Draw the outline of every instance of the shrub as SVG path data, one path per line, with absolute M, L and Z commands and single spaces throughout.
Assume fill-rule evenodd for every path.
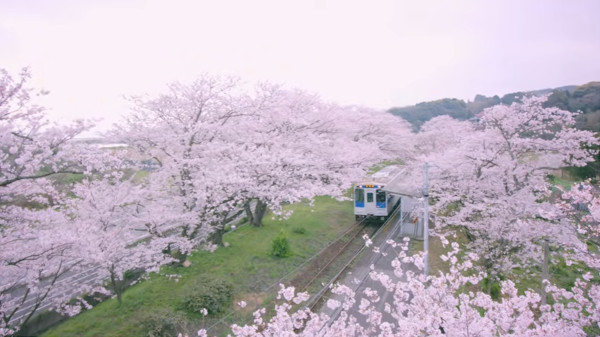
M 501 298 L 501 285 L 500 283 L 489 278 L 484 278 L 482 284 L 484 289 L 489 289 L 489 294 L 492 299 L 498 302 Z
M 292 255 L 291 248 L 287 237 L 282 230 L 278 235 L 278 236 L 273 239 L 270 254 L 276 257 L 282 258 L 287 257 Z
M 42 311 L 20 327 L 15 336 L 37 336 L 42 334 L 42 332 L 50 328 L 67 319 L 68 317 L 60 314 L 54 311 Z
M 93 307 L 94 307 L 107 299 L 108 299 L 112 296 L 108 293 L 93 292 L 89 294 L 85 294 L 82 296 L 83 300 Z
M 231 283 L 225 280 L 206 277 L 199 277 L 193 283 L 186 286 L 184 292 L 187 296 L 182 300 L 181 304 L 184 310 L 191 313 L 201 313 L 203 309 L 207 310 L 209 314 L 213 314 L 222 312 L 231 305 L 233 298 L 233 287 Z
M 183 264 L 183 262 L 185 262 L 189 254 L 183 253 L 179 250 L 177 249 L 175 250 L 170 251 L 169 255 L 175 259 L 177 260 L 174 264 L 179 266 Z
M 306 232 L 307 232 L 305 228 L 301 227 L 296 227 L 292 229 L 292 232 L 298 234 L 306 234 Z
M 166 309 L 161 309 L 146 314 L 142 320 L 142 324 L 144 329 L 145 335 L 149 337 L 166 337 L 177 336 L 178 332 L 185 331 L 185 321 L 183 317 L 173 311 Z

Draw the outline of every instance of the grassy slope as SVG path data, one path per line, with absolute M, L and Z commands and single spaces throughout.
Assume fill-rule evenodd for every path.
M 176 311 L 180 300 L 185 297 L 182 287 L 196 276 L 204 274 L 226 278 L 234 284 L 235 302 L 243 299 L 250 303 L 249 307 L 229 317 L 228 321 L 246 316 L 253 310 L 252 305 L 258 306 L 265 305 L 277 287 L 264 291 L 271 285 L 326 245 L 342 231 L 353 223 L 352 203 L 348 202 L 339 202 L 326 197 L 317 198 L 313 209 L 306 204 L 289 205 L 285 209 L 294 209 L 291 219 L 280 221 L 269 218 L 265 219 L 263 228 L 243 226 L 232 232 L 225 235 L 224 239 L 230 246 L 218 249 L 215 253 L 199 252 L 190 257 L 192 264 L 189 268 L 165 269 L 165 273 L 178 273 L 182 275 L 178 282 L 171 281 L 162 276 L 154 275 L 148 280 L 132 287 L 125 292 L 121 306 L 114 300 L 105 301 L 93 309 L 70 319 L 48 332 L 43 336 L 143 336 L 143 331 L 140 322 L 145 314 L 163 308 Z M 268 256 L 271 241 L 282 229 L 287 233 L 294 255 L 284 260 Z M 220 317 L 203 319 L 187 316 L 194 330 L 202 323 L 210 325 Z M 303 234 L 295 233 L 291 230 L 300 226 L 307 231 Z

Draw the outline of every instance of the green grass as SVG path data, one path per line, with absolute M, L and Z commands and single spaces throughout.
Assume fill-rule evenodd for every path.
M 404 164 L 403 160 L 399 159 L 395 159 L 393 160 L 385 160 L 380 163 L 374 165 L 368 170 L 368 174 L 371 175 L 379 171 L 388 166 L 395 165 L 396 165 L 400 166 Z
M 182 290 L 184 285 L 200 275 L 218 276 L 228 280 L 234 285 L 234 304 L 243 299 L 250 305 L 242 310 L 232 305 L 231 310 L 234 314 L 229 316 L 222 327 L 233 321 L 239 322 L 249 316 L 254 309 L 268 305 L 279 287 L 267 288 L 290 272 L 329 243 L 341 232 L 354 223 L 352 202 L 339 202 L 327 197 L 318 197 L 312 209 L 305 203 L 288 205 L 284 208 L 295 212 L 288 220 L 278 221 L 267 215 L 262 228 L 256 228 L 245 225 L 225 235 L 224 240 L 230 246 L 220 248 L 213 253 L 197 252 L 188 258 L 192 263 L 189 268 L 177 267 L 164 267 L 163 274 L 181 274 L 181 279 L 176 282 L 159 275 L 152 275 L 149 280 L 140 283 L 125 291 L 120 307 L 116 300 L 105 301 L 91 310 L 74 317 L 47 332 L 42 336 L 143 336 L 142 318 L 148 313 L 163 308 L 177 311 L 181 301 L 185 296 Z M 282 230 L 287 232 L 293 255 L 287 258 L 277 258 L 269 255 L 272 240 Z M 195 330 L 203 324 L 209 325 L 228 315 L 227 313 L 216 316 L 204 318 L 191 315 L 186 316 L 190 323 L 190 331 L 183 331 L 195 336 Z M 292 234 L 294 229 L 301 227 L 306 230 L 302 235 Z M 210 333 L 224 334 L 222 329 Z
M 449 273 L 449 264 L 447 261 L 443 261 L 440 256 L 446 254 L 452 250 L 451 244 L 449 244 L 444 247 L 438 236 L 429 236 L 429 257 L 430 275 L 434 275 L 440 272 Z M 451 235 L 447 237 L 449 242 L 458 242 L 462 248 L 468 241 L 464 228 L 452 228 L 456 235 Z M 422 241 L 418 242 L 414 242 L 415 246 L 415 250 L 423 250 Z M 459 254 L 465 254 L 465 250 L 461 250 Z
M 569 190 L 572 185 L 575 181 L 570 179 L 566 179 L 557 177 L 552 177 L 551 182 L 554 186 L 555 185 L 562 187 L 564 189 Z
M 579 180 L 581 179 L 574 178 L 567 174 L 560 172 L 562 173 L 558 173 L 560 176 L 552 174 L 548 174 L 548 180 L 551 184 L 559 186 L 563 188 L 564 189 L 569 190 L 573 183 L 581 181 Z
M 600 278 L 599 272 L 581 263 L 575 263 L 569 266 L 565 263 L 564 259 L 560 258 L 560 252 L 557 257 L 553 257 L 549 265 L 549 271 L 550 281 L 558 287 L 570 290 L 574 284 L 575 280 L 587 272 L 591 272 L 595 276 L 592 280 L 593 283 L 599 282 Z M 520 294 L 527 290 L 531 289 L 539 292 L 541 288 L 542 277 L 541 260 L 539 265 L 533 265 L 523 268 L 517 268 L 513 269 L 511 274 L 505 277 L 513 281 Z M 441 272 L 445 273 L 449 272 L 449 264 L 439 257 L 451 250 L 450 244 L 444 247 L 438 237 L 430 236 L 429 241 L 429 265 L 430 275 L 435 275 Z M 456 242 L 460 244 L 462 250 L 460 251 L 459 256 L 464 256 L 467 252 L 465 246 L 469 241 L 464 229 L 458 228 L 452 228 L 456 235 L 446 237 L 451 242 Z M 411 240 L 410 245 L 410 251 L 417 252 L 423 250 L 423 241 L 419 240 Z M 473 287 L 469 290 L 478 290 L 487 291 L 481 282 L 479 286 Z
M 133 182 L 138 183 L 139 183 L 145 179 L 150 175 L 150 171 L 140 170 L 135 172 L 133 178 Z

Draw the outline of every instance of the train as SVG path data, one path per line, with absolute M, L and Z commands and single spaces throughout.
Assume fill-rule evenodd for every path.
M 400 204 L 401 200 L 401 196 L 384 190 L 393 180 L 400 176 L 402 170 L 396 166 L 388 166 L 354 184 L 354 212 L 356 220 L 359 221 L 367 217 L 371 217 L 378 220 L 385 221 Z

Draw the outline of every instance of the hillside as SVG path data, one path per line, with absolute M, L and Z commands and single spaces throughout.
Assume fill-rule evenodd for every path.
M 446 98 L 428 102 L 423 102 L 412 106 L 400 107 L 395 107 L 388 110 L 392 114 L 399 116 L 410 122 L 417 132 L 423 123 L 436 116 L 447 115 L 457 119 L 464 120 L 472 118 L 486 108 L 499 104 L 510 104 L 527 95 L 543 95 L 550 94 L 546 106 L 554 106 L 574 112 L 579 111 L 583 113 L 577 117 L 577 127 L 582 129 L 600 132 L 600 82 L 592 82 L 579 86 L 566 86 L 550 89 L 544 89 L 532 91 L 508 93 L 501 97 L 497 95 L 489 97 L 484 95 L 476 95 L 473 101 L 468 101 L 452 98 Z

